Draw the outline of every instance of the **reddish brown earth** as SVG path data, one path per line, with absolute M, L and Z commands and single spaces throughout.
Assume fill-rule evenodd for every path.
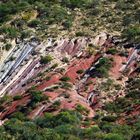
M 48 92 L 43 93 L 49 97 L 49 99 L 53 100 L 57 98 L 59 96 L 57 95 L 61 93 L 56 92 L 52 92 L 46 91 Z
M 80 50 L 84 48 L 85 44 L 86 46 L 87 41 L 80 39 L 76 40 L 65 40 L 63 44 L 62 45 L 57 47 L 57 49 L 61 54 L 63 58 L 63 54 L 66 54 L 72 57 L 73 57 L 70 61 L 65 68 L 65 72 L 59 73 L 61 72 L 57 72 L 57 70 L 46 72 L 43 77 L 35 77 L 33 81 L 29 83 L 26 87 L 27 89 L 33 86 L 36 86 L 36 90 L 39 90 L 43 92 L 43 94 L 49 97 L 49 101 L 42 102 L 38 104 L 37 105 L 28 115 L 29 118 L 34 119 L 35 117 L 42 116 L 46 112 L 58 113 L 61 109 L 66 109 L 73 110 L 76 108 L 77 104 L 81 104 L 84 107 L 89 110 L 89 114 L 87 116 L 92 118 L 95 114 L 94 110 L 101 108 L 100 104 L 98 104 L 101 98 L 97 95 L 92 100 L 93 104 L 91 106 L 87 103 L 87 99 L 90 94 L 90 93 L 94 91 L 94 88 L 98 81 L 98 79 L 89 77 L 84 83 L 81 83 L 83 77 L 85 72 L 91 68 L 91 66 L 100 59 L 103 55 L 98 53 L 94 55 L 88 56 L 86 50 L 82 51 Z M 25 106 L 31 101 L 30 96 L 24 96 L 24 93 L 22 99 L 15 101 L 13 101 L 10 106 L 9 104 L 4 105 L 5 111 L 1 112 L 0 117 L 0 119 L 4 119 L 12 113 L 17 111 L 17 107 L 21 105 Z M 119 71 L 122 66 L 122 63 L 127 62 L 128 58 L 120 56 L 116 54 L 117 55 L 108 55 L 105 57 L 112 57 L 114 61 L 111 69 L 109 73 L 109 74 L 112 78 L 117 79 L 123 74 Z M 60 87 L 57 89 L 53 89 L 53 91 L 45 91 L 45 89 L 52 86 L 57 85 L 62 82 L 60 78 L 65 76 L 68 76 L 70 79 L 69 83 L 73 85 L 74 86 L 70 89 L 63 89 Z M 101 46 L 101 51 L 106 52 L 109 48 L 113 46 L 113 45 L 110 40 L 103 41 L 103 46 Z M 129 115 L 136 115 L 140 114 L 140 106 L 136 106 L 135 108 L 136 109 L 131 112 L 129 112 Z M 55 101 L 59 101 L 60 99 L 61 104 L 57 108 L 53 109 L 53 104 Z M 78 52 L 82 52 L 82 55 L 79 57 L 74 57 Z M 83 74 L 78 74 L 77 71 L 80 70 L 84 70 Z M 121 124 L 126 120 L 121 119 L 117 121 Z M 65 93 L 69 94 L 69 97 L 64 97 L 63 94 Z M 43 79 L 47 76 L 51 78 L 48 80 Z M 133 51 L 129 50 L 129 54 L 130 56 Z M 46 68 L 46 66 L 42 67 L 41 69 Z M 134 64 L 129 65 L 133 67 Z M 115 101 L 115 97 L 111 99 L 113 100 L 114 99 Z M 88 84 L 87 89 L 86 88 L 86 84 L 87 86 Z
M 132 125 L 134 121 L 135 124 L 136 119 L 140 114 L 140 105 L 135 105 L 131 107 L 131 111 L 124 112 L 121 116 L 117 121 L 117 123 L 122 125 L 128 123 L 132 123 Z M 127 122 L 126 117 L 126 115 L 128 119 L 128 117 L 133 118 L 133 121 L 132 122 Z
M 38 87 L 37 85 L 37 90 L 41 90 L 45 89 L 45 88 L 50 86 L 53 85 L 58 82 L 61 77 L 61 75 L 59 74 L 53 74 L 52 76 L 51 74 L 51 79 L 47 81 L 42 81 L 42 82 Z
M 132 111 L 128 111 L 124 113 L 128 116 L 138 116 L 140 113 L 140 105 L 135 105 L 132 107 Z
M 5 111 L 3 111 L 0 115 L 0 119 L 5 119 L 6 116 L 8 116 L 17 110 L 17 107 L 21 105 L 24 106 L 25 105 L 26 106 L 30 101 L 30 96 L 28 95 L 24 97 L 20 100 L 14 101 L 10 104 L 12 105 L 7 105 L 3 107 L 5 107 Z
M 94 57 L 95 58 L 93 55 L 92 57 L 83 59 L 77 60 L 73 62 L 72 63 L 68 68 L 67 71 L 65 75 L 71 78 L 71 82 L 74 83 L 79 79 L 80 79 L 79 74 L 77 74 L 77 71 L 80 70 L 84 70 L 84 71 L 88 69 L 88 67 L 89 69 L 91 65 L 94 61 Z
M 118 78 L 121 76 L 120 69 L 125 61 L 126 62 L 127 62 L 127 58 L 125 57 L 120 56 L 118 55 L 114 55 L 113 58 L 113 66 L 110 71 L 110 75 L 115 78 L 117 79 Z
M 74 83 L 79 79 L 80 79 L 79 74 L 77 74 L 77 71 L 80 70 L 84 70 L 85 71 L 89 69 L 93 63 L 97 61 L 101 56 L 102 55 L 98 54 L 97 55 L 89 57 L 90 58 L 83 58 L 79 60 L 76 60 L 73 62 L 72 63 L 68 68 L 66 74 L 65 75 L 71 78 L 71 82 Z

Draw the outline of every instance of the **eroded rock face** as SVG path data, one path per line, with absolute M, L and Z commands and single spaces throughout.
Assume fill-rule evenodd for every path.
M 71 80 L 74 84 L 75 82 L 79 76 L 77 72 L 78 70 L 82 70 L 85 71 L 90 68 L 91 64 L 94 62 L 94 58 L 96 57 L 92 56 L 94 57 L 80 59 L 79 61 L 76 61 L 71 64 L 68 68 L 65 75 L 69 77 L 71 77 Z
M 124 72 L 128 70 L 129 68 L 129 73 L 128 74 L 134 73 L 132 72 L 135 71 L 137 68 L 137 64 L 140 60 L 140 52 L 139 54 L 140 50 L 140 45 L 138 44 L 139 45 L 134 44 L 136 45 L 132 44 L 127 44 L 131 46 L 127 47 L 128 49 L 129 47 L 128 51 L 129 51 L 128 57 L 125 64 L 124 63 L 120 69 L 121 72 Z M 126 48 L 126 45 L 125 46 Z
M 109 35 L 107 33 L 103 32 L 101 33 L 95 37 L 94 41 L 93 42 L 95 46 L 102 46 L 106 41 L 109 37 Z
M 63 54 L 68 55 L 72 56 L 70 57 L 76 56 L 85 46 L 86 48 L 86 46 L 88 42 L 86 38 L 79 38 L 81 39 L 76 38 L 78 39 L 73 39 L 71 40 L 67 39 L 63 39 L 59 42 L 57 47 L 56 47 L 58 52 L 60 52 L 63 56 Z
M 50 102 L 46 104 L 46 103 L 42 102 L 34 109 L 28 114 L 29 118 L 35 119 L 38 116 L 42 116 L 46 112 L 58 113 L 62 109 L 75 109 L 78 104 L 80 104 L 89 110 L 89 114 L 87 114 L 88 117 L 92 117 L 96 114 L 93 109 L 99 108 L 98 102 L 102 99 L 99 94 L 95 94 L 96 92 L 94 90 L 100 80 L 95 74 L 95 78 L 91 77 L 88 73 L 102 57 L 112 58 L 114 60 L 112 67 L 109 72 L 109 75 L 116 80 L 123 74 L 119 71 L 122 66 L 122 63 L 127 62 L 127 58 L 123 56 L 117 55 L 119 54 L 114 55 L 106 54 L 107 50 L 113 46 L 111 38 L 113 38 L 106 33 L 102 33 L 94 39 L 81 38 L 67 39 L 61 39 L 53 43 L 51 39 L 45 53 L 45 48 L 41 51 L 46 55 L 51 55 L 53 58 L 52 62 L 45 65 L 41 65 L 37 63 L 37 65 L 35 68 L 36 76 L 35 73 L 28 79 L 27 75 L 30 76 L 26 73 L 30 73 L 32 69 L 30 65 L 12 85 L 15 85 L 12 89 L 8 88 L 9 93 L 14 93 L 16 88 L 16 92 L 21 93 L 24 95 L 27 89 L 28 89 L 35 85 L 37 90 L 42 91 L 44 95 L 49 97 Z M 9 115 L 16 111 L 16 107 L 22 103 L 26 106 L 31 99 L 29 95 L 21 100 L 14 101 L 11 106 L 5 105 L 7 111 L 1 112 L 0 118 L 5 119 Z M 89 43 L 99 47 L 100 50 L 96 53 L 90 56 L 85 48 L 90 44 Z M 58 108 L 54 108 L 53 104 L 57 101 L 62 102 Z M 62 58 L 67 56 L 69 61 L 66 63 L 62 62 Z M 62 77 L 68 77 L 71 79 L 67 81 L 61 80 Z M 50 68 L 57 62 L 58 66 L 52 69 Z M 39 62 L 40 58 L 36 59 L 30 64 L 35 64 L 35 60 Z M 40 71 L 44 74 L 41 76 L 37 76 Z M 16 84 L 21 85 L 18 88 Z M 83 71 L 79 74 L 78 71 Z M 47 80 L 46 77 L 50 77 Z M 25 83 L 27 84 L 21 87 Z M 130 57 L 132 54 L 130 52 Z M 112 100 L 114 99 L 112 96 Z

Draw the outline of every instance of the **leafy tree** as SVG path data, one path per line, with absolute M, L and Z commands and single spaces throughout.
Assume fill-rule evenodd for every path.
M 97 135 L 99 132 L 101 136 L 101 131 L 99 127 L 95 125 L 95 126 L 88 128 L 83 129 L 82 132 L 82 138 L 87 139 L 98 139 L 97 136 Z
M 73 132 L 74 126 L 69 124 L 63 124 L 65 125 L 60 125 L 56 127 L 55 126 L 55 131 L 60 134 L 71 134 Z
M 64 139 L 69 140 L 79 140 L 81 139 L 73 135 L 70 135 L 70 134 L 65 136 L 64 135 Z

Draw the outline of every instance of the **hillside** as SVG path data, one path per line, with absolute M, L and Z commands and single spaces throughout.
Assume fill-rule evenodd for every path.
M 140 2 L 135 0 L 51 0 L 4 0 L 0 2 L 0 70 L 0 124 L 1 140 L 85 140 L 140 140 L 140 74 L 140 23 Z

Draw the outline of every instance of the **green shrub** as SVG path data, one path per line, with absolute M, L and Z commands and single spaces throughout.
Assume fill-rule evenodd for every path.
M 60 107 L 61 103 L 61 101 L 59 100 L 57 101 L 55 101 L 52 106 L 54 109 L 58 109 Z
M 11 26 L 8 27 L 4 26 L 0 29 L 0 33 L 2 33 L 6 34 L 6 36 L 12 39 L 16 38 L 18 36 L 18 32 L 16 28 L 14 27 L 9 27 Z
M 9 102 L 13 100 L 10 96 L 6 95 L 4 95 L 0 100 L 0 104 L 2 104 L 6 102 Z
M 45 56 L 41 56 L 41 58 L 40 63 L 43 64 L 47 64 L 53 60 L 53 58 L 49 55 Z
M 62 60 L 62 62 L 67 63 L 69 62 L 69 59 L 66 57 L 65 56 Z
M 60 80 L 65 82 L 70 81 L 70 78 L 67 76 L 63 76 L 65 77 L 60 78 Z
M 107 54 L 110 54 L 115 55 L 118 51 L 114 48 L 110 48 L 109 50 L 108 48 Z
M 129 91 L 127 95 L 125 96 L 127 97 L 135 99 L 139 99 L 140 97 L 140 92 L 137 90 L 132 90 L 134 91 Z
M 46 79 L 44 80 L 48 81 L 52 78 L 49 76 L 48 76 L 44 78 Z
M 76 32 L 76 36 L 78 37 L 79 36 L 85 36 L 86 35 L 85 32 Z
M 89 6 L 91 4 L 92 4 L 90 0 L 79 0 L 81 1 L 77 0 L 63 0 L 62 4 L 68 7 L 73 9 L 76 8 L 81 8 Z
M 79 70 L 75 73 L 80 74 L 84 73 L 84 70 L 80 69 L 82 70 Z
M 116 121 L 117 117 L 115 116 L 106 116 L 102 118 L 102 121 L 112 122 Z
M 76 110 L 81 113 L 86 114 L 90 113 L 89 112 L 89 110 L 81 105 L 82 104 L 78 104 L 76 107 Z
M 130 27 L 124 30 L 122 34 L 122 37 L 126 37 L 128 40 L 133 41 L 139 41 L 140 39 L 139 35 L 140 37 L 140 27 L 138 26 L 133 26 L 135 27 Z
M 127 15 L 123 17 L 123 21 L 122 24 L 123 26 L 127 26 L 130 25 L 130 24 L 132 21 L 133 20 L 131 16 L 129 15 Z
M 70 20 L 65 20 L 67 21 L 63 22 L 63 26 L 67 29 L 70 29 L 72 26 L 72 21 Z
M 107 58 L 103 57 L 105 58 L 100 59 L 98 64 L 96 66 L 95 74 L 92 76 L 104 77 L 108 77 L 108 72 L 110 69 L 112 65 L 112 60 L 108 58 Z
M 52 65 L 51 69 L 56 69 L 54 68 L 58 67 L 58 63 L 56 63 Z
M 30 21 L 28 25 L 30 27 L 34 28 L 40 25 L 40 20 L 36 19 L 35 19 L 31 21 Z
M 31 31 L 29 30 L 25 31 L 22 31 L 21 33 L 21 37 L 20 38 L 22 39 L 29 38 L 30 34 L 31 36 Z
M 60 83 L 60 86 L 61 88 L 70 90 L 72 88 L 72 84 L 71 84 L 67 82 L 64 81 Z
M 25 120 L 26 119 L 25 115 L 21 112 L 17 112 L 13 113 L 11 116 L 10 114 L 10 118 L 15 118 L 21 120 Z
M 135 20 L 139 22 L 140 24 L 140 9 L 138 9 L 135 14 Z
M 7 44 L 3 47 L 7 50 L 5 51 L 9 51 L 12 47 L 12 45 L 11 44 Z
M 13 97 L 13 100 L 18 100 L 22 99 L 22 96 L 21 95 L 17 95 Z
M 111 134 L 107 134 L 104 139 L 105 140 L 123 140 L 125 139 L 121 136 L 117 134 L 109 133 Z
M 32 98 L 32 102 L 35 103 L 42 101 L 43 97 L 42 92 L 40 91 L 31 90 L 30 93 Z

